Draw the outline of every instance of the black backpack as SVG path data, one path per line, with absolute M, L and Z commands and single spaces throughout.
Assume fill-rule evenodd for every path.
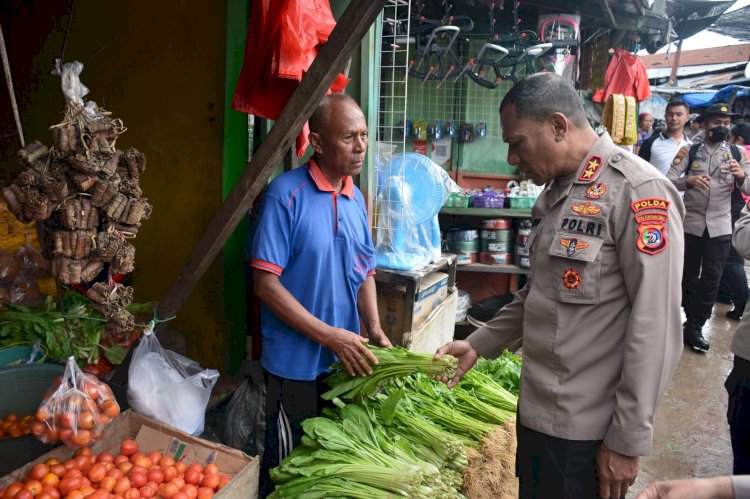
M 687 166 L 684 171 L 683 174 L 687 172 L 694 160 L 697 154 L 698 149 L 702 143 L 696 143 L 691 145 L 688 154 L 688 159 Z M 731 152 L 733 157 L 736 161 L 741 162 L 742 154 L 738 146 L 734 144 L 729 144 Z

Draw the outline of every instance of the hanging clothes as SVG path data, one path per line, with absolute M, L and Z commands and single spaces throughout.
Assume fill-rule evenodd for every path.
M 615 52 L 606 72 L 604 88 L 598 89 L 592 97 L 593 102 L 606 102 L 611 94 L 619 94 L 634 97 L 639 103 L 651 97 L 651 92 L 646 69 L 639 57 L 619 47 Z
M 254 0 L 251 4 L 250 20 L 243 65 L 235 91 L 232 105 L 233 109 L 269 119 L 277 119 L 279 115 L 335 26 L 335 22 L 328 0 Z M 309 129 L 306 123 L 296 141 L 297 156 L 302 156 L 308 144 Z M 328 91 L 335 93 L 342 93 L 350 80 L 340 73 Z

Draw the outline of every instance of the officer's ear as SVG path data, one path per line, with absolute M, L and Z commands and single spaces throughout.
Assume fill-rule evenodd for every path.
M 549 121 L 552 127 L 554 136 L 556 142 L 562 141 L 566 136 L 569 130 L 570 123 L 564 114 L 559 112 L 555 112 L 550 116 Z
M 321 140 L 320 134 L 316 132 L 310 132 L 308 135 L 308 139 L 316 154 L 320 155 L 322 153 Z

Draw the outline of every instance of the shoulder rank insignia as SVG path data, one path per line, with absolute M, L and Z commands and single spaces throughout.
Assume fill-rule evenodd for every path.
M 655 209 L 667 211 L 669 209 L 670 203 L 669 201 L 657 198 L 646 198 L 635 201 L 631 204 L 631 208 L 634 213 L 637 213 L 643 210 L 650 209 Z
M 637 228 L 638 236 L 636 243 L 637 249 L 642 252 L 650 255 L 654 255 L 663 251 L 667 246 L 666 230 L 665 225 L 668 219 L 668 215 L 659 213 L 645 213 L 647 214 L 636 215 L 635 219 L 638 224 Z
M 586 164 L 580 174 L 578 178 L 579 181 L 588 181 L 593 179 L 596 175 L 602 166 L 602 158 L 597 155 L 592 155 L 588 160 Z
M 560 244 L 567 249 L 566 250 L 567 256 L 573 256 L 577 251 L 582 250 L 589 247 L 589 243 L 583 242 L 585 241 L 580 241 L 576 238 L 560 238 Z
M 562 279 L 563 283 L 565 287 L 571 290 L 578 288 L 582 282 L 581 276 L 576 270 L 572 269 L 566 269 L 563 274 Z
M 589 199 L 600 199 L 604 196 L 607 191 L 607 186 L 600 182 L 587 186 L 585 193 L 585 197 Z
M 595 215 L 601 213 L 601 208 L 587 201 L 587 202 L 579 204 L 575 204 L 571 205 L 572 211 L 580 215 L 587 216 Z

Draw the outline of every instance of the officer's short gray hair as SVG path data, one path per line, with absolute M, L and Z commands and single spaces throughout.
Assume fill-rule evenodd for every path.
M 530 119 L 541 122 L 549 118 L 553 113 L 558 112 L 563 114 L 575 125 L 580 128 L 589 126 L 581 101 L 575 89 L 569 81 L 555 73 L 537 73 L 515 84 L 504 98 L 498 111 L 502 112 L 504 107 L 511 104 L 515 106 L 516 114 L 519 118 Z

